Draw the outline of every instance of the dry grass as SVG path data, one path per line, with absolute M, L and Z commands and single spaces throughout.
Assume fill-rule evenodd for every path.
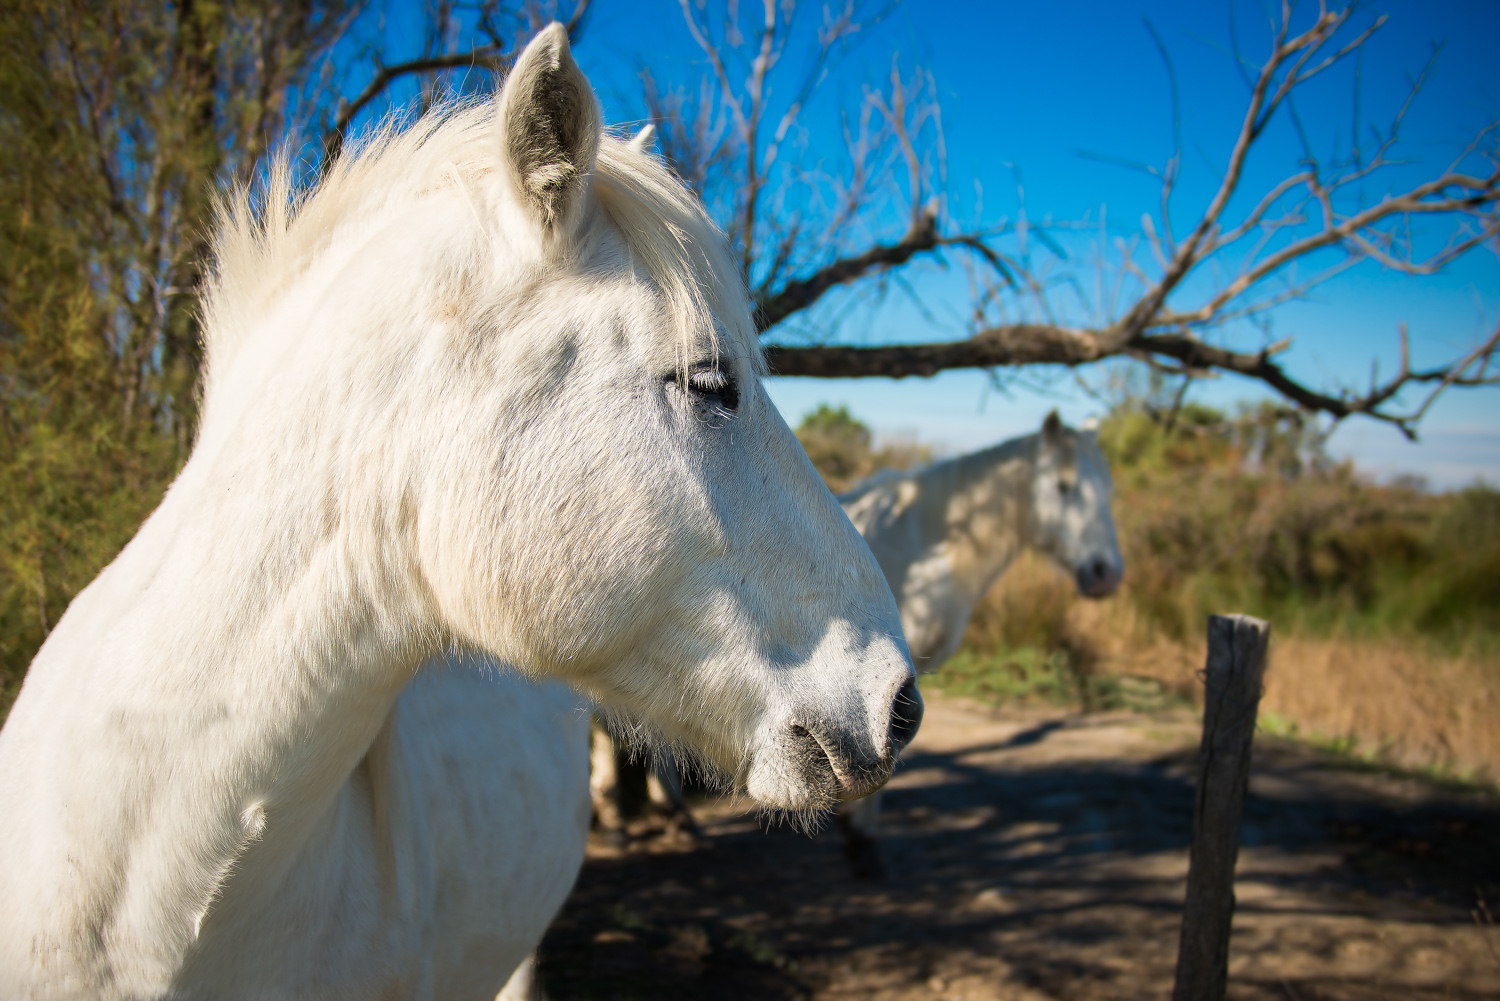
M 1261 714 L 1263 725 L 1381 762 L 1492 783 L 1500 782 L 1500 663 L 1479 651 L 1450 652 L 1415 637 L 1388 636 L 1377 639 L 1348 634 L 1317 637 L 1275 634 Z M 1149 678 L 1182 695 L 1200 701 L 1199 672 L 1206 656 L 1202 643 L 1171 639 L 1143 615 L 1127 589 L 1104 602 L 1077 598 L 1066 575 L 1035 556 L 1023 557 L 977 608 L 964 645 L 981 652 L 1023 648 L 1065 651 L 1075 672 L 1098 678 Z
M 1273 642 L 1264 710 L 1291 723 L 1301 735 L 1340 743 L 1363 755 L 1409 768 L 1433 768 L 1440 772 L 1500 784 L 1500 665 L 1479 655 L 1455 655 L 1429 651 L 1410 641 L 1372 642 L 1355 638 L 1314 639 L 1293 636 Z

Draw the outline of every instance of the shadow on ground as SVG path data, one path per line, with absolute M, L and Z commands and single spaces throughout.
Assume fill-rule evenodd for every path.
M 810 838 L 784 827 L 768 830 L 735 801 L 703 804 L 704 835 L 693 844 L 642 825 L 627 848 L 593 845 L 579 884 L 541 949 L 543 983 L 552 999 L 997 998 L 1163 998 L 1170 992 L 1192 810 L 1196 725 L 1190 714 L 1067 716 L 997 715 L 967 703 L 933 699 L 922 734 L 886 797 L 885 845 L 892 876 L 877 885 L 848 878 L 835 829 Z M 1488 900 L 1500 902 L 1500 802 L 1491 794 L 1361 769 L 1287 742 L 1261 741 L 1246 816 L 1231 967 L 1231 998 L 1292 1000 L 1500 998 L 1500 931 L 1487 915 Z

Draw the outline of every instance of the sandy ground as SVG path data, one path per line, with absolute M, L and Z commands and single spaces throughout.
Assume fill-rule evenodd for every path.
M 700 804 L 703 835 L 695 841 L 640 823 L 625 847 L 594 843 L 578 886 L 542 947 L 542 980 L 551 999 L 964 999 L 1163 999 L 1170 995 L 1189 840 L 1198 721 L 1191 713 L 1067 715 L 1057 711 L 994 711 L 960 700 L 929 698 L 926 720 L 886 798 L 885 841 L 891 876 L 876 884 L 849 877 L 836 828 L 810 838 L 784 827 L 769 830 L 739 801 Z M 1300 745 L 1258 737 L 1240 860 L 1229 997 L 1291 1001 L 1500 998 L 1500 797 L 1361 768 Z

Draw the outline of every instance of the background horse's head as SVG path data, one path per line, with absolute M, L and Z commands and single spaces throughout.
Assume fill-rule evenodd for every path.
M 1124 563 L 1118 544 L 1110 506 L 1112 483 L 1109 465 L 1092 430 L 1079 431 L 1063 425 L 1055 411 L 1048 414 L 1037 437 L 1032 490 L 1031 533 L 1038 547 L 1073 576 L 1081 595 L 1101 598 L 1114 592 L 1124 577 Z
M 272 291 L 310 313 L 299 321 L 288 304 L 266 323 L 281 323 L 277 349 L 212 343 L 204 448 L 232 426 L 247 448 L 287 449 L 286 434 L 252 432 L 299 408 L 305 459 L 324 463 L 337 528 L 357 535 L 341 550 L 371 564 L 349 571 L 357 586 L 420 602 L 406 633 L 483 650 L 532 674 L 558 676 L 733 776 L 764 804 L 787 809 L 819 808 L 879 786 L 922 711 L 895 604 L 872 555 L 823 484 L 760 384 L 763 363 L 742 280 L 723 239 L 697 201 L 654 155 L 604 134 L 596 99 L 556 24 L 524 50 L 495 103 L 378 137 L 313 193 L 281 239 L 309 243 L 307 272 L 324 272 L 315 292 L 286 281 Z M 219 297 L 210 304 L 219 328 L 233 329 L 234 297 L 249 298 L 223 261 Z M 279 253 L 266 235 L 239 236 L 232 224 L 220 255 L 254 249 L 262 267 Z

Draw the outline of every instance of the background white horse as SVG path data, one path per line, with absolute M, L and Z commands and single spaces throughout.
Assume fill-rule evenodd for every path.
M 1044 554 L 1072 576 L 1081 595 L 1101 598 L 1116 590 L 1125 572 L 1110 508 L 1111 474 L 1094 433 L 1065 427 L 1054 411 L 1046 417 L 1040 432 L 910 472 L 885 471 L 837 498 L 876 556 L 896 598 L 914 661 L 922 674 L 936 670 L 957 651 L 976 605 L 1026 547 Z M 846 855 L 856 876 L 879 876 L 885 869 L 877 841 L 880 800 L 878 792 L 840 808 Z
M 507 701 L 501 683 L 434 671 L 412 684 L 419 665 L 446 649 L 472 649 L 540 678 L 554 677 L 641 720 L 775 809 L 812 810 L 877 789 L 918 722 L 920 704 L 895 605 L 874 560 L 764 395 L 748 302 L 720 233 L 659 160 L 602 135 L 597 102 L 555 25 L 525 49 L 494 105 L 445 111 L 342 162 L 294 214 L 284 170 L 274 178 L 262 223 L 242 197 L 228 215 L 206 311 L 208 375 L 199 440 L 181 475 L 133 541 L 72 604 L 36 658 L 0 740 L 0 998 L 490 997 L 542 933 L 578 864 L 583 723 L 559 695 L 546 728 L 579 734 L 553 776 L 533 769 L 525 720 L 487 713 Z M 497 817 L 486 793 L 531 781 L 563 789 L 546 812 L 555 837 Z M 473 750 L 464 742 L 487 718 L 517 730 Z M 518 844 L 483 847 L 492 821 Z

